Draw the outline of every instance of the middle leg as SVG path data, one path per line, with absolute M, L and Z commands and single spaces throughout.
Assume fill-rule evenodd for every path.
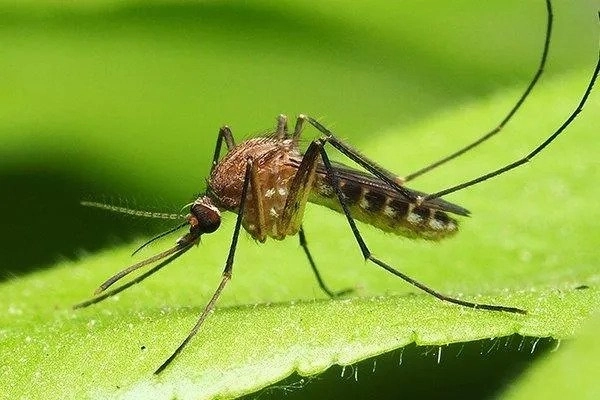
M 340 187 L 339 179 L 335 171 L 323 146 L 330 141 L 331 137 L 327 135 L 312 142 L 307 151 L 307 153 L 316 151 L 319 152 L 329 179 L 335 191 L 339 202 L 345 215 L 352 232 L 365 260 L 368 260 L 410 284 L 443 301 L 456 304 L 475 309 L 482 309 L 515 313 L 526 314 L 526 311 L 518 308 L 498 305 L 479 303 L 466 301 L 445 295 L 412 278 L 389 265 L 378 258 L 371 252 L 363 238 L 351 214 L 343 193 Z
M 300 244 L 305 253 L 310 265 L 313 272 L 317 280 L 320 287 L 328 296 L 332 298 L 339 297 L 345 295 L 354 291 L 354 289 L 350 288 L 339 291 L 332 291 L 324 281 L 316 265 L 308 247 L 303 227 L 300 227 L 299 234 L 299 238 Z

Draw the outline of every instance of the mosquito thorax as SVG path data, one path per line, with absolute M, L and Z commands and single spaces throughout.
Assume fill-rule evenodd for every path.
M 201 196 L 193 202 L 193 203 L 190 207 L 190 212 L 187 217 L 190 226 L 190 230 L 202 233 L 211 233 L 219 228 L 221 220 L 219 209 L 214 205 L 208 196 Z

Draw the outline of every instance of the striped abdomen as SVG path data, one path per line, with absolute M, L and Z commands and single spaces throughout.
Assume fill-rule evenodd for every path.
M 364 173 L 344 168 L 338 172 L 340 187 L 353 218 L 376 227 L 382 230 L 411 238 L 421 238 L 431 240 L 437 240 L 450 236 L 458 231 L 458 222 L 449 216 L 445 211 L 468 215 L 468 211 L 460 207 L 440 199 L 436 199 L 419 206 L 412 204 L 403 196 L 388 186 L 385 182 Z M 343 213 L 341 206 L 333 188 L 324 174 L 319 172 L 309 200 L 309 201 Z

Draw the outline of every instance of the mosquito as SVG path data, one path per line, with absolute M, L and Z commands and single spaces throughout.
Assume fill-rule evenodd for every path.
M 308 246 L 302 224 L 306 204 L 310 202 L 327 207 L 344 215 L 364 258 L 405 281 L 442 301 L 470 308 L 526 315 L 526 310 L 515 307 L 466 301 L 443 294 L 408 276 L 374 255 L 365 242 L 355 221 L 360 221 L 385 231 L 410 238 L 437 241 L 457 234 L 459 221 L 454 216 L 468 216 L 470 211 L 441 197 L 477 184 L 525 164 L 542 151 L 568 127 L 582 110 L 591 92 L 600 69 L 600 54 L 591 78 L 578 104 L 562 125 L 527 155 L 505 166 L 463 183 L 429 194 L 407 188 L 405 184 L 474 148 L 500 132 L 522 105 L 538 81 L 546 64 L 552 31 L 553 15 L 550 0 L 546 0 L 547 18 L 544 46 L 538 68 L 526 89 L 513 107 L 496 127 L 479 139 L 451 154 L 403 178 L 385 169 L 340 138 L 314 118 L 304 115 L 298 115 L 293 132 L 288 131 L 287 117 L 279 115 L 274 133 L 236 144 L 231 129 L 225 125 L 218 133 L 206 191 L 191 204 L 187 215 L 152 213 L 93 202 L 83 202 L 84 205 L 140 216 L 170 219 L 183 218 L 180 224 L 143 244 L 136 251 L 166 235 L 186 227 L 190 230 L 179 238 L 174 246 L 128 267 L 108 279 L 96 290 L 95 297 L 73 307 L 83 308 L 112 296 L 145 279 L 190 250 L 203 235 L 216 231 L 220 226 L 222 210 L 238 214 L 220 283 L 190 332 L 172 354 L 155 370 L 157 375 L 168 366 L 192 339 L 215 306 L 217 300 L 231 277 L 239 235 L 242 227 L 257 241 L 263 243 L 269 238 L 279 240 L 296 235 L 321 289 L 330 297 L 342 295 L 349 291 L 334 292 L 322 279 Z M 307 123 L 317 130 L 320 136 L 311 141 L 304 153 L 299 149 L 299 141 L 304 127 Z M 328 148 L 333 148 L 364 170 L 359 170 L 330 160 Z M 111 286 L 135 270 L 154 263 L 158 263 L 147 271 L 126 283 L 109 290 Z M 227 150 L 221 158 L 224 145 Z

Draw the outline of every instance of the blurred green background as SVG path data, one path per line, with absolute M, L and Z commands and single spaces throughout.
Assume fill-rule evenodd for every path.
M 411 124 L 473 99 L 485 98 L 503 87 L 524 87 L 535 67 L 543 41 L 545 14 L 543 1 L 478 2 L 474 1 L 349 2 L 237 1 L 174 2 L 42 2 L 0 2 L 0 173 L 2 229 L 1 278 L 53 264 L 56 259 L 69 258 L 158 230 L 155 222 L 133 220 L 80 207 L 78 201 L 86 199 L 174 212 L 202 190 L 218 128 L 227 122 L 239 140 L 271 129 L 276 115 L 305 113 L 321 118 L 355 146 L 366 149 L 370 140 L 389 127 Z M 591 66 L 595 44 L 593 3 L 556 1 L 557 18 L 547 77 Z M 429 149 L 422 141 L 405 133 L 408 148 L 398 148 L 398 156 L 408 161 L 388 166 L 403 175 L 451 149 Z M 492 127 L 505 110 L 496 110 L 488 124 L 472 130 L 472 138 Z M 574 104 L 577 92 L 564 103 Z M 464 177 L 452 176 L 454 182 Z

